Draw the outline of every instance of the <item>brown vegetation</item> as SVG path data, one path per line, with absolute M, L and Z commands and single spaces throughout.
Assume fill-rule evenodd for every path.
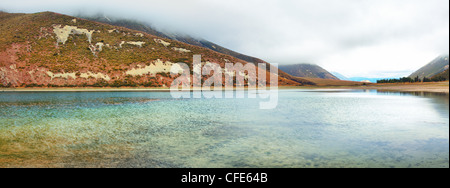
M 349 81 L 337 80 L 329 79 L 311 78 L 301 78 L 312 83 L 314 83 L 309 85 L 322 86 L 357 86 L 368 85 L 372 85 L 369 83 L 357 82 L 353 81 Z
M 149 65 L 157 60 L 173 62 L 183 62 L 192 66 L 193 54 L 202 54 L 202 60 L 220 64 L 223 68 L 226 61 L 247 64 L 243 60 L 208 49 L 158 37 L 132 30 L 49 12 L 32 14 L 18 14 L 0 13 L 0 54 L 0 87 L 85 87 L 89 86 L 94 87 L 134 87 L 141 86 L 154 87 L 169 86 L 173 79 L 165 71 L 155 75 L 148 74 L 137 77 L 128 77 L 125 72 L 139 65 Z M 91 43 L 89 43 L 86 35 L 70 34 L 65 44 L 57 43 L 54 27 L 59 25 L 63 26 L 70 26 L 93 31 Z M 83 78 L 79 75 L 90 72 L 105 75 L 112 79 L 108 80 L 100 78 Z M 302 84 L 279 76 L 279 85 L 300 85 Z M 191 53 L 181 53 L 173 49 L 173 47 L 191 50 Z M 169 47 L 156 42 L 154 39 L 160 39 L 170 43 Z M 128 42 L 143 42 L 142 47 L 126 43 Z M 74 74 L 74 77 L 59 75 L 67 73 Z M 100 43 L 104 44 L 101 50 L 96 45 Z M 72 19 L 78 19 L 74 23 Z M 51 76 L 54 74 L 59 76 Z

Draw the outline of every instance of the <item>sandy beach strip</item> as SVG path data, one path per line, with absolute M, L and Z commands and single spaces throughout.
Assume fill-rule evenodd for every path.
M 397 92 L 419 92 L 442 93 L 449 93 L 449 82 L 427 83 L 422 83 L 400 84 L 373 84 L 357 86 L 281 86 L 277 89 L 283 90 L 296 89 L 347 89 L 370 90 L 388 91 Z M 170 88 L 0 88 L 0 92 L 171 92 Z M 191 89 L 186 91 L 198 91 L 202 89 Z
M 428 83 L 394 84 L 372 84 L 357 86 L 316 86 L 294 87 L 280 87 L 280 89 L 345 89 L 368 90 L 373 90 L 393 92 L 417 92 L 440 93 L 444 93 L 449 94 L 449 82 Z

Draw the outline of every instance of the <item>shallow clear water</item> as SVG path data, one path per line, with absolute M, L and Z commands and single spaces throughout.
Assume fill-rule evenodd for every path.
M 281 167 L 285 168 L 298 167 L 449 167 L 449 95 L 421 94 L 383 93 L 374 91 L 334 90 L 280 90 L 278 108 L 271 110 L 259 110 L 259 99 L 172 99 L 170 93 L 158 92 L 105 92 L 91 93 L 87 92 L 65 93 L 0 93 L 0 167 Z

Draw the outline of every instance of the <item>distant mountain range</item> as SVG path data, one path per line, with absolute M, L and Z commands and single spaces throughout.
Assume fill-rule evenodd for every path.
M 341 80 L 351 81 L 360 82 L 365 82 L 369 81 L 370 82 L 375 83 L 378 81 L 376 80 L 384 79 L 386 78 L 376 78 L 360 77 L 350 77 L 350 78 L 343 75 L 337 72 L 332 72 L 332 74 L 339 78 Z
M 311 78 L 331 79 L 332 80 L 340 80 L 340 79 L 326 70 L 321 67 L 317 65 L 309 64 L 296 64 L 294 65 L 281 65 L 280 64 L 279 69 L 291 75 L 296 77 Z
M 351 80 L 349 78 L 337 72 L 331 72 L 331 74 L 332 74 L 341 80 Z
M 348 77 L 342 75 L 342 74 L 335 72 L 331 73 L 340 79 L 348 81 L 362 82 L 366 82 L 368 81 L 373 83 L 377 83 L 378 80 L 387 79 L 394 79 L 392 78 L 376 78 L 360 77 L 352 77 L 348 78 Z
M 378 80 L 387 79 L 394 79 L 392 78 L 375 78 L 359 77 L 352 77 L 347 80 L 359 82 L 364 82 L 368 81 L 372 83 L 377 83 Z
M 449 55 L 443 55 L 438 57 L 426 65 L 409 76 L 409 77 L 415 79 L 413 78 L 419 77 L 420 79 L 427 78 L 431 78 L 439 74 L 443 73 L 444 75 L 447 70 L 447 74 L 448 74 L 449 64 Z

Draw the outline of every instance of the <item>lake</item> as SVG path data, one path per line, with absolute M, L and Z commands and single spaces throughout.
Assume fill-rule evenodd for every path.
M 405 93 L 387 93 L 374 90 L 280 90 L 278 107 L 271 110 L 259 110 L 260 99 L 173 99 L 168 92 L 35 92 L 24 93 L 6 92 L 0 93 L 0 167 L 160 167 L 164 168 L 181 167 L 241 167 L 288 168 L 369 167 L 398 168 L 449 167 L 449 94 Z

